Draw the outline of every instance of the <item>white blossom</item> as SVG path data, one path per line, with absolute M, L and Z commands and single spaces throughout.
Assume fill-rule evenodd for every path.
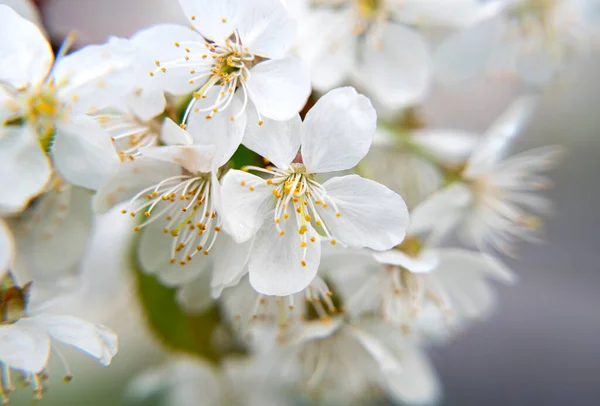
M 377 122 L 375 112 L 367 99 L 350 88 L 343 88 L 329 92 L 309 111 L 303 123 L 298 116 L 286 122 L 267 122 L 261 127 L 249 128 L 244 141 L 245 145 L 269 159 L 276 167 L 266 168 L 251 167 L 245 168 L 270 176 L 265 179 L 244 171 L 230 170 L 223 179 L 223 215 L 225 229 L 240 243 L 256 235 L 249 261 L 250 282 L 257 291 L 264 294 L 285 296 L 300 291 L 310 284 L 317 271 L 320 259 L 321 240 L 357 247 L 365 246 L 379 250 L 391 248 L 403 239 L 408 220 L 407 209 L 401 197 L 379 183 L 354 175 L 334 177 L 322 184 L 314 180 L 314 175 L 351 169 L 367 154 Z M 295 159 L 300 148 L 301 161 Z
M 598 26 L 597 0 L 512 0 L 504 2 L 505 9 L 499 15 L 452 35 L 442 42 L 436 52 L 436 74 L 441 81 L 448 83 L 455 83 L 471 79 L 486 72 L 514 73 L 523 80 L 529 83 L 540 85 L 552 78 L 572 60 L 584 55 L 593 46 L 598 34 Z
M 90 46 L 68 56 L 63 56 L 73 39 L 67 39 L 55 61 L 50 45 L 36 26 L 19 16 L 9 7 L 0 5 L 0 34 L 4 40 L 0 44 L 0 52 L 4 55 L 0 69 L 0 120 L 4 126 L 0 140 L 4 145 L 0 150 L 7 155 L 4 161 L 3 205 L 17 211 L 45 187 L 50 175 L 50 163 L 47 153 L 51 153 L 52 160 L 63 177 L 71 183 L 91 189 L 97 189 L 118 163 L 109 140 L 101 128 L 86 114 L 103 107 L 106 98 L 115 89 L 104 91 L 106 83 L 119 80 L 119 71 L 129 66 L 128 48 L 116 40 L 104 46 Z M 27 174 L 23 185 L 18 177 L 8 176 L 7 172 Z M 107 52 L 107 48 L 116 49 L 120 52 Z M 22 154 L 28 159 L 15 159 Z
M 543 174 L 554 166 L 561 151 L 559 147 L 543 147 L 504 159 L 506 149 L 514 137 L 518 135 L 530 114 L 533 107 L 533 100 L 528 97 L 523 97 L 512 104 L 507 110 L 488 130 L 469 158 L 464 169 L 460 174 L 460 180 L 451 184 L 432 195 L 411 213 L 411 233 L 431 231 L 439 238 L 456 227 L 460 228 L 459 235 L 465 242 L 482 250 L 490 247 L 506 254 L 513 255 L 516 242 L 520 239 L 537 240 L 535 232 L 540 230 L 541 223 L 540 214 L 548 214 L 551 210 L 551 203 L 545 198 L 535 193 L 550 186 Z
M 308 73 L 302 62 L 286 54 L 295 36 L 295 24 L 279 0 L 263 0 L 250 2 L 243 0 L 180 0 L 180 3 L 193 28 L 174 25 L 158 25 L 139 32 L 132 40 L 155 56 L 154 68 L 149 74 L 160 82 L 165 91 L 175 94 L 188 94 L 193 92 L 193 97 L 183 118 L 183 124 L 194 114 L 210 119 L 234 121 L 245 115 L 246 107 L 250 101 L 258 112 L 259 121 L 264 117 L 277 120 L 286 120 L 298 113 L 304 104 L 310 92 Z

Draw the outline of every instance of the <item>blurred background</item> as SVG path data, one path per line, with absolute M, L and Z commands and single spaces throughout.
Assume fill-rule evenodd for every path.
M 473 326 L 449 345 L 431 350 L 430 354 L 445 387 L 444 405 L 454 406 L 487 405 L 597 405 L 600 397 L 600 243 L 597 235 L 600 228 L 600 68 L 600 55 L 596 53 L 557 82 L 545 89 L 534 117 L 514 146 L 514 152 L 548 144 L 562 144 L 567 152 L 561 165 L 550 174 L 556 185 L 549 193 L 557 208 L 555 217 L 547 220 L 547 242 L 539 246 L 523 243 L 518 261 L 508 261 L 521 279 L 515 286 L 499 287 L 498 306 L 491 318 Z M 145 367 L 159 361 L 164 351 L 148 331 L 139 310 L 132 310 L 131 282 L 126 275 L 114 274 L 119 267 L 107 263 L 103 269 L 114 275 L 99 274 L 92 278 L 99 283 L 110 280 L 97 304 L 80 310 L 91 320 L 104 323 L 117 331 L 121 342 L 120 352 L 109 369 L 99 368 L 97 363 L 78 354 L 66 354 L 75 375 L 73 384 L 60 384 L 60 373 L 55 375 L 49 392 L 43 401 L 44 405 L 124 405 L 124 390 L 129 378 Z M 48 33 L 56 41 L 72 30 L 77 30 L 80 44 L 104 42 L 109 35 L 127 36 L 139 29 L 154 23 L 184 21 L 175 0 L 38 0 Z M 425 120 L 430 126 L 483 131 L 508 104 L 519 90 L 515 84 L 506 79 L 478 83 L 466 88 L 436 90 L 424 107 Z M 30 404 L 30 394 L 21 392 L 11 399 L 14 404 Z M 108 308 L 104 304 L 107 297 L 114 304 Z M 101 259 L 107 253 L 97 253 Z

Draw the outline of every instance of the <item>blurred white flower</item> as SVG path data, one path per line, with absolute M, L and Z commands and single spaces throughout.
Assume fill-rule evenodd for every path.
M 299 112 L 310 94 L 310 83 L 307 70 L 301 61 L 286 54 L 295 36 L 295 25 L 279 0 L 265 0 L 250 2 L 243 0 L 180 0 L 181 5 L 193 28 L 174 25 L 160 25 L 149 28 L 135 35 L 133 41 L 155 55 L 154 68 L 150 73 L 162 86 L 165 91 L 174 94 L 193 94 L 182 122 L 187 123 L 189 116 L 195 113 L 209 119 L 234 121 L 245 115 L 246 106 L 250 100 L 258 112 L 259 121 L 264 117 L 279 120 L 287 120 Z
M 36 5 L 33 0 L 0 0 L 0 4 L 4 4 L 10 7 L 20 15 L 30 21 L 36 24 L 41 31 L 44 31 L 44 28 L 40 14 Z
M 0 52 L 4 55 L 0 71 L 0 119 L 5 126 L 0 137 L 1 149 L 6 156 L 2 178 L 4 182 L 1 205 L 17 211 L 45 187 L 50 175 L 51 168 L 47 152 L 51 152 L 52 159 L 62 177 L 71 183 L 96 190 L 118 162 L 109 139 L 97 123 L 85 114 L 102 107 L 108 96 L 118 88 L 127 89 L 126 85 L 105 87 L 108 82 L 119 80 L 120 70 L 129 66 L 131 58 L 126 47 L 119 52 L 106 52 L 107 47 L 120 49 L 121 43 L 115 40 L 104 46 L 90 46 L 68 56 L 63 56 L 70 44 L 68 38 L 55 62 L 51 47 L 37 27 L 16 14 L 10 7 L 0 5 L 0 34 L 5 40 L 0 43 Z M 23 177 L 11 176 L 11 173 L 28 174 Z M 27 159 L 16 159 L 20 154 Z
M 379 324 L 371 324 L 351 325 L 343 323 L 342 318 L 336 318 L 327 323 L 319 322 L 306 323 L 303 329 L 296 334 L 295 342 L 284 346 L 273 352 L 271 362 L 283 371 L 291 365 L 290 372 L 296 374 L 297 384 L 322 404 L 347 404 L 362 398 L 371 401 L 378 390 L 382 390 L 394 401 L 410 404 L 434 404 L 440 397 L 440 388 L 436 376 L 427 358 L 421 350 L 405 341 L 398 330 Z
M 331 280 L 337 294 L 343 299 L 345 312 L 356 319 L 375 315 L 384 322 L 401 329 L 404 334 L 410 334 L 418 341 L 424 338 L 441 339 L 448 337 L 466 321 L 481 318 L 490 310 L 495 302 L 495 295 L 487 279 L 492 279 L 507 283 L 515 282 L 513 273 L 497 259 L 483 253 L 462 249 L 430 247 L 415 237 L 408 236 L 402 244 L 389 251 L 376 252 L 333 249 L 324 256 L 322 273 Z
M 600 3 L 596 0 L 512 0 L 505 2 L 505 10 L 496 17 L 482 22 L 450 36 L 441 43 L 435 54 L 436 74 L 441 81 L 447 83 L 461 82 L 490 71 L 516 73 L 523 81 L 540 85 L 552 78 L 569 62 L 585 53 L 597 39 L 600 20 L 598 10 Z
M 297 47 L 298 54 L 310 63 L 312 81 L 315 88 L 323 92 L 343 84 L 349 79 L 387 109 L 394 110 L 420 102 L 429 92 L 432 69 L 428 44 L 418 31 L 421 26 L 450 26 L 470 24 L 492 13 L 497 7 L 493 4 L 480 4 L 473 0 L 445 0 L 441 1 L 405 0 L 304 0 L 304 7 L 298 7 L 300 31 Z
M 30 284 L 20 287 L 10 272 L 4 271 L 0 281 L 0 306 L 3 310 L 0 322 L 0 364 L 3 369 L 3 377 L 0 387 L 0 401 L 7 402 L 6 393 L 14 389 L 10 370 L 15 370 L 22 375 L 26 383 L 32 386 L 36 400 L 41 398 L 45 389 L 44 384 L 47 379 L 46 370 L 50 354 L 54 353 L 65 369 L 65 380 L 68 381 L 72 378 L 65 360 L 56 346 L 52 344 L 51 339 L 73 346 L 98 359 L 102 365 L 108 365 L 117 352 L 117 338 L 115 333 L 101 325 L 90 323 L 76 317 L 44 313 L 43 308 L 37 310 L 28 308 Z
M 251 360 L 233 359 L 226 360 L 221 368 L 219 369 L 203 361 L 189 358 L 177 357 L 163 365 L 147 371 L 133 380 L 129 387 L 129 398 L 135 401 L 140 401 L 158 395 L 162 405 L 193 406 L 200 404 L 204 406 L 226 406 L 230 405 L 251 406 L 261 405 L 268 406 L 283 406 L 296 404 L 290 392 L 286 392 L 285 388 L 272 371 L 268 371 L 264 366 Z
M 484 251 L 489 247 L 508 255 L 514 255 L 514 245 L 520 239 L 537 240 L 535 232 L 541 228 L 541 220 L 537 214 L 548 214 L 551 210 L 551 203 L 545 198 L 535 193 L 550 186 L 547 179 L 540 174 L 550 170 L 557 161 L 562 149 L 557 147 L 545 147 L 519 154 L 509 158 L 503 158 L 507 147 L 520 132 L 533 108 L 533 98 L 523 97 L 512 104 L 507 110 L 488 130 L 469 158 L 464 169 L 459 175 L 460 181 L 455 182 L 437 192 L 428 198 L 411 213 L 411 234 L 432 231 L 437 239 L 456 227 L 460 227 L 460 237 L 467 243 Z
M 223 216 L 225 229 L 240 243 L 256 235 L 249 263 L 250 282 L 258 292 L 270 295 L 286 296 L 300 291 L 307 287 L 316 275 L 321 255 L 321 239 L 356 247 L 366 246 L 378 250 L 388 249 L 402 241 L 408 222 L 408 212 L 401 197 L 379 183 L 354 175 L 335 177 L 322 184 L 314 180 L 314 175 L 351 169 L 367 154 L 376 127 L 376 114 L 369 101 L 352 88 L 335 89 L 323 96 L 307 114 L 303 123 L 298 116 L 286 122 L 268 121 L 261 128 L 250 122 L 244 144 L 277 165 L 270 168 L 249 167 L 245 169 L 271 175 L 267 180 L 244 171 L 231 170 L 223 177 Z M 300 148 L 302 159 L 296 159 Z

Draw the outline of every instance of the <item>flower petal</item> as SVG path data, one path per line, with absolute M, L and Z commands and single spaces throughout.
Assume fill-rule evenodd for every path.
M 281 59 L 271 60 L 260 63 L 250 70 L 251 77 L 245 84 L 249 93 L 250 98 L 261 115 L 279 121 L 290 119 L 299 113 L 309 97 L 311 90 L 309 71 L 304 62 L 292 55 Z
M 38 284 L 46 283 L 55 287 L 57 280 L 73 271 L 73 267 L 81 261 L 88 245 L 93 223 L 93 215 L 91 205 L 91 193 L 87 190 L 74 187 L 61 190 L 54 189 L 39 197 L 36 203 L 37 213 L 43 213 L 38 221 L 32 221 L 31 217 L 27 215 L 27 220 L 21 222 L 17 219 L 11 220 L 10 224 L 15 232 L 18 256 L 14 267 L 16 271 L 26 275 Z
M 318 206 L 317 210 L 334 238 L 351 247 L 367 247 L 377 250 L 387 250 L 400 243 L 404 238 L 406 229 L 409 223 L 408 210 L 403 200 L 400 196 L 383 185 L 356 175 L 331 178 L 322 185 L 328 198 L 333 203 L 328 205 L 329 210 Z
M 437 267 L 439 260 L 436 254 L 427 250 L 417 257 L 412 257 L 401 251 L 397 250 L 389 250 L 387 251 L 372 253 L 375 260 L 383 264 L 401 266 L 413 273 L 428 273 L 432 271 Z
M 200 313 L 208 309 L 213 303 L 213 299 L 211 295 L 211 289 L 210 282 L 212 273 L 209 269 L 199 273 L 196 278 L 183 284 L 177 291 L 177 300 L 183 310 L 189 313 Z
M 491 19 L 448 36 L 435 50 L 433 55 L 436 79 L 447 85 L 460 83 L 481 75 L 486 71 L 491 56 L 497 42 L 506 28 L 503 19 Z
M 50 45 L 42 33 L 36 25 L 20 16 L 11 8 L 5 5 L 0 5 L 0 56 L 0 82 L 6 82 L 15 88 L 20 88 L 41 83 L 48 73 L 53 62 L 53 53 Z
M 489 18 L 497 14 L 506 6 L 506 2 L 500 1 L 458 0 L 448 0 L 441 2 L 438 0 L 410 0 L 403 2 L 402 7 L 396 7 L 394 15 L 395 18 L 405 24 L 416 25 L 424 24 L 431 25 L 439 25 L 453 27 L 468 26 L 484 19 Z
M 205 113 L 191 113 L 188 120 L 186 129 L 196 144 L 209 145 L 215 145 L 217 148 L 215 162 L 215 167 L 221 167 L 231 158 L 241 143 L 243 138 L 247 121 L 246 114 L 241 114 L 232 120 L 232 117 L 242 110 L 242 105 L 241 96 L 238 92 L 234 97 L 226 111 L 215 113 L 211 119 L 207 119 Z M 214 85 L 214 91 L 218 91 L 220 87 Z M 200 102 L 196 105 L 200 106 Z
M 243 276 L 247 273 L 246 266 L 251 250 L 253 242 L 252 240 L 239 244 L 225 233 L 221 233 L 215 245 L 212 249 L 210 253 L 213 260 L 213 272 L 210 284 L 212 292 L 212 297 L 216 299 L 220 297 L 222 291 L 226 288 L 237 285 Z
M 165 118 L 161 131 L 161 138 L 164 143 L 170 146 L 175 145 L 189 145 L 193 144 L 193 139 L 191 135 L 185 130 L 178 125 L 170 118 Z
M 333 90 L 321 97 L 307 114 L 301 128 L 302 147 L 301 151 L 304 163 L 309 173 L 321 173 L 351 169 L 366 155 L 371 144 L 376 127 L 376 113 L 369 100 L 364 96 L 357 93 L 354 88 L 345 87 Z
M 134 45 L 143 49 L 149 58 L 140 62 L 147 65 L 147 72 L 153 72 L 152 79 L 156 81 L 158 87 L 169 93 L 180 95 L 190 93 L 198 88 L 198 84 L 188 83 L 191 78 L 189 66 L 182 66 L 165 68 L 164 73 L 157 69 L 156 61 L 164 63 L 177 60 L 183 60 L 188 55 L 184 46 L 176 46 L 175 43 L 184 43 L 193 44 L 193 51 L 199 52 L 200 47 L 204 47 L 205 40 L 198 32 L 184 26 L 172 24 L 162 24 L 150 27 L 137 33 L 131 40 Z M 207 68 L 212 61 L 206 61 Z M 199 67 L 195 69 L 200 71 Z M 188 46 L 192 49 L 192 45 Z M 202 64 L 198 62 L 198 66 Z
M 36 24 L 42 32 L 44 30 L 44 26 L 42 22 L 41 16 L 36 4 L 31 0 L 2 0 L 2 4 L 8 5 L 15 11 L 24 18 Z
M 216 149 L 215 145 L 197 145 L 177 145 L 165 146 L 147 147 L 140 151 L 141 155 L 165 162 L 172 162 L 177 164 L 191 173 L 208 173 L 212 170 Z
M 261 227 L 267 214 L 271 212 L 275 205 L 274 198 L 272 194 L 271 188 L 267 185 L 265 180 L 249 173 L 236 170 L 229 170 L 222 179 L 221 198 L 221 216 L 223 220 L 224 228 L 238 243 L 248 241 Z
M 246 147 L 266 158 L 276 166 L 282 169 L 287 169 L 298 153 L 301 141 L 300 138 L 300 129 L 302 121 L 298 115 L 297 115 L 286 121 L 275 121 L 267 118 L 262 125 L 258 125 L 258 120 L 252 119 L 257 115 L 253 112 L 248 111 L 249 120 L 243 142 Z
M 223 0 L 219 1 L 209 0 L 178 0 L 186 16 L 194 28 L 205 37 L 212 41 L 222 41 L 229 37 L 235 30 L 237 24 L 243 16 L 242 12 L 248 9 L 244 6 L 246 2 L 234 0 Z
M 513 102 L 490 127 L 486 132 L 483 139 L 478 143 L 469 160 L 464 172 L 464 177 L 474 177 L 488 170 L 496 164 L 503 156 L 506 149 L 517 136 L 519 136 L 521 131 L 526 124 L 533 113 L 536 105 L 537 98 L 534 96 L 522 96 Z
M 109 136 L 93 118 L 84 116 L 78 116 L 57 128 L 56 140 L 52 149 L 55 165 L 63 177 L 72 184 L 94 190 L 99 188 L 112 176 L 119 170 L 119 161 Z
M 467 185 L 457 182 L 442 189 L 432 195 L 414 209 L 411 213 L 411 221 L 409 231 L 410 234 L 416 234 L 431 231 L 443 234 L 449 231 L 462 218 L 464 211 L 470 204 L 473 198 L 472 192 Z
M 425 149 L 443 162 L 449 164 L 457 164 L 467 159 L 474 148 L 479 139 L 478 135 L 462 131 L 450 130 L 452 131 L 431 129 L 432 130 L 420 130 L 413 132 L 410 138 L 411 142 Z
M 106 366 L 110 364 L 112 359 L 116 354 L 118 350 L 117 336 L 113 331 L 102 325 L 93 323 L 71 316 L 43 314 L 32 318 L 37 325 L 43 326 L 51 337 L 66 344 L 73 346 L 87 353 L 93 357 L 98 359 L 101 364 Z
M 369 42 L 365 45 L 363 62 L 356 67 L 354 78 L 373 94 L 375 100 L 381 103 L 386 109 L 395 110 L 419 102 L 426 96 L 430 86 L 432 67 L 428 46 L 423 37 L 412 29 L 396 24 L 388 24 L 383 30 L 381 42 L 373 44 Z
M 305 249 L 301 248 L 301 236 L 298 232 L 296 224 L 293 220 L 281 221 L 281 228 L 284 234 L 280 235 L 273 221 L 266 221 L 257 234 L 248 265 L 250 285 L 258 292 L 266 295 L 285 296 L 302 291 L 311 283 L 317 272 L 319 266 L 321 251 L 321 245 L 316 231 L 309 225 L 306 234 L 310 237 L 317 237 L 315 242 L 309 242 Z
M 31 318 L 23 318 L 12 324 L 4 325 L 0 325 L 0 360 L 9 367 L 32 373 L 38 373 L 47 366 L 50 350 L 50 342 L 48 334 Z M 0 13 L 4 12 L 0 7 Z
M 98 190 L 93 199 L 94 212 L 102 213 L 107 211 L 118 203 L 131 198 L 144 189 L 160 182 L 173 176 L 181 175 L 181 166 L 175 163 L 160 161 L 153 158 L 141 156 L 133 161 L 127 160 L 120 165 L 117 173 Z
M 33 198 L 42 192 L 51 175 L 51 166 L 49 160 L 41 148 L 36 135 L 29 126 L 18 127 L 13 125 L 5 128 L 0 128 L 0 189 L 2 193 L 0 197 L 0 209 L 10 212 L 19 211 Z

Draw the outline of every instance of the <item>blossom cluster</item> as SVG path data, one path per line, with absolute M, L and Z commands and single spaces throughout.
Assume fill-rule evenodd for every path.
M 50 352 L 66 366 L 66 381 L 72 378 L 65 360 L 50 338 L 73 345 L 108 365 L 117 352 L 117 335 L 107 327 L 50 310 L 77 278 L 97 215 L 118 210 L 129 223 L 136 267 L 173 290 L 183 312 L 195 314 L 219 308 L 219 326 L 198 326 L 230 337 L 218 348 L 219 367 L 181 355 L 139 377 L 130 386 L 137 399 L 161 392 L 169 404 L 291 404 L 296 396 L 345 404 L 382 396 L 404 403 L 433 403 L 440 398 L 440 386 L 425 353 L 427 347 L 456 337 L 472 320 L 485 318 L 496 301 L 491 281 L 513 283 L 517 277 L 502 261 L 522 242 L 542 239 L 543 217 L 552 212 L 552 204 L 538 192 L 550 185 L 545 175 L 558 160 L 561 149 L 552 145 L 508 157 L 508 150 L 535 111 L 536 93 L 563 73 L 594 44 L 600 13 L 593 13 L 597 0 L 180 0 L 172 5 L 181 8 L 188 20 L 186 26 L 168 23 L 148 27 L 127 38 L 112 37 L 104 44 L 75 47 L 76 37 L 69 34 L 55 51 L 25 1 L 0 6 L 0 375 L 0 400 L 7 401 L 12 387 L 11 372 L 31 384 L 37 398 L 45 391 Z M 454 86 L 500 73 L 522 83 L 522 92 L 483 134 L 426 126 L 419 112 L 434 86 Z M 29 298 L 38 288 L 39 305 Z

